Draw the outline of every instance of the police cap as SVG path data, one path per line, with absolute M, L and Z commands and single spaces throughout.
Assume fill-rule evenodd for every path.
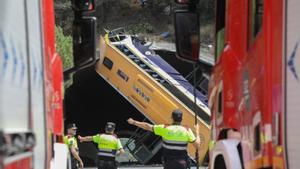
M 183 113 L 178 109 L 177 109 L 172 112 L 172 116 L 173 120 L 177 122 L 181 122 L 182 121 L 182 117 Z
M 70 128 L 74 129 L 77 129 L 77 127 L 75 123 L 71 123 L 67 125 L 67 129 L 72 129 Z

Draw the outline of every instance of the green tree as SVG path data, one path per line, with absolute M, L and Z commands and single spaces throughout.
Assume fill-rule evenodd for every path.
M 56 26 L 55 28 L 56 36 L 56 48 L 61 57 L 62 57 L 63 65 L 64 70 L 68 68 L 69 68 L 73 67 L 74 63 L 73 62 L 73 53 L 72 42 L 72 38 L 73 37 L 64 35 L 63 30 L 60 26 Z
M 56 48 L 62 59 L 63 65 L 63 69 L 65 70 L 74 66 L 73 58 L 73 54 L 72 37 L 70 36 L 65 36 L 63 32 L 63 30 L 60 26 L 56 26 L 55 28 L 56 36 Z M 70 76 L 71 78 L 65 81 L 64 82 L 64 88 L 67 89 L 72 83 L 72 76 Z

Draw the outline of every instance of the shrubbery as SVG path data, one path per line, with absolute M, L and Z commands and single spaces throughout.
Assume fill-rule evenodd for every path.
M 56 26 L 55 28 L 56 36 L 56 48 L 58 52 L 62 58 L 63 64 L 63 68 L 65 69 L 70 68 L 74 65 L 73 60 L 73 54 L 72 41 L 72 37 L 70 36 L 65 36 L 63 32 L 63 30 L 60 26 Z

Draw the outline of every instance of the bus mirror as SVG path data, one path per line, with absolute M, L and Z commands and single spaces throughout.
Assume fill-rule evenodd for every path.
M 96 59 L 96 18 L 94 17 L 85 17 L 77 19 L 74 20 L 73 33 L 73 47 L 74 63 L 76 68 L 78 68 L 94 63 Z
M 72 7 L 74 11 L 93 11 L 95 8 L 95 1 L 93 0 L 74 0 L 70 1 L 72 2 Z
M 179 10 L 180 11 L 175 11 L 175 29 L 176 51 L 176 55 L 180 58 L 189 61 L 195 62 L 199 61 L 200 36 L 199 31 L 199 14 L 196 12 L 185 11 Z

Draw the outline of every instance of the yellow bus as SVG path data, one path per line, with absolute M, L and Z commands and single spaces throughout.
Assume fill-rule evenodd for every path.
M 146 117 L 154 124 L 171 124 L 171 111 L 178 108 L 183 111 L 184 115 L 182 124 L 194 129 L 195 119 L 195 113 L 197 113 L 197 121 L 200 125 L 201 146 L 199 158 L 200 162 L 203 160 L 208 148 L 208 144 L 210 137 L 210 111 L 207 105 L 206 98 L 202 93 L 197 90 L 196 93 L 196 101 L 197 105 L 194 104 L 193 86 L 171 66 L 135 36 L 128 35 L 122 30 L 108 31 L 100 41 L 100 59 L 96 66 L 97 73 L 101 76 Z M 192 146 L 188 146 L 188 151 L 191 158 L 194 158 L 195 154 L 195 150 Z

